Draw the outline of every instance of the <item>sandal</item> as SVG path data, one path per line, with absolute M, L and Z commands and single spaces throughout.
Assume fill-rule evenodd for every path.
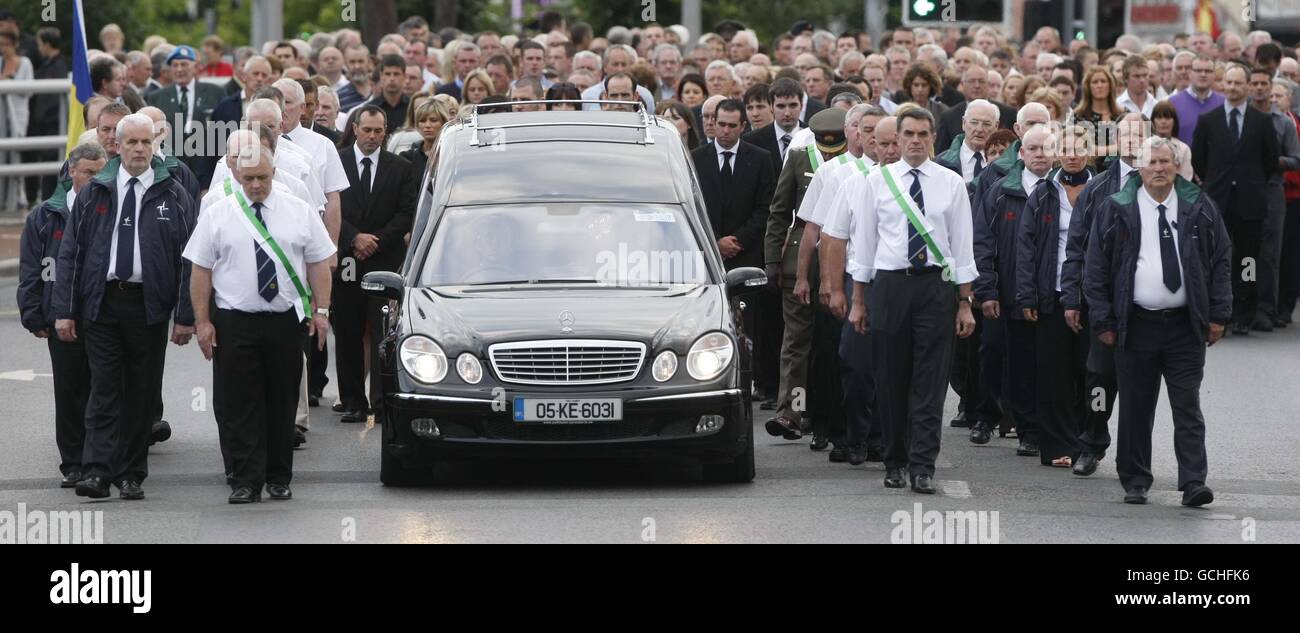
M 1072 468 L 1072 458 L 1068 456 L 1064 456 L 1052 460 L 1050 465 L 1054 467 L 1065 468 Z

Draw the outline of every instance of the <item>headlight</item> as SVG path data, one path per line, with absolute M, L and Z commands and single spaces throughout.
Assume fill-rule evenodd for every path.
M 731 339 L 722 333 L 714 332 L 701 337 L 692 347 L 687 356 L 687 369 L 690 376 L 699 381 L 707 381 L 716 378 L 731 362 L 734 350 Z
M 655 381 L 660 382 L 664 382 L 672 378 L 676 371 L 678 366 L 678 362 L 676 354 L 672 350 L 667 350 L 658 355 L 655 360 L 652 367 L 652 375 Z
M 462 353 L 457 360 L 457 371 L 462 380 L 469 384 L 476 384 L 483 378 L 483 371 L 482 366 L 478 359 L 473 355 L 469 353 Z
M 403 341 L 400 348 L 400 357 L 403 367 L 408 374 L 421 383 L 432 384 L 440 382 L 446 375 L 448 368 L 447 359 L 442 349 L 431 339 L 421 336 L 411 336 Z

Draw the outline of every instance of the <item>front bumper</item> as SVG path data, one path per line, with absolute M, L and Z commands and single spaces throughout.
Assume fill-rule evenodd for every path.
M 494 457 L 555 458 L 595 458 L 680 457 L 710 463 L 730 462 L 748 446 L 748 436 L 753 426 L 749 395 L 739 388 L 716 384 L 688 390 L 601 389 L 579 392 L 558 392 L 548 389 L 495 390 L 491 395 L 471 390 L 450 390 L 438 394 L 388 393 L 385 398 L 384 449 L 408 467 L 424 466 L 434 461 Z M 514 422 L 512 411 L 515 396 L 547 398 L 623 398 L 622 421 L 581 424 L 547 424 Z M 414 419 L 432 419 L 440 432 L 437 438 L 419 437 L 411 428 Z M 716 431 L 695 432 L 702 415 L 722 416 L 724 425 Z

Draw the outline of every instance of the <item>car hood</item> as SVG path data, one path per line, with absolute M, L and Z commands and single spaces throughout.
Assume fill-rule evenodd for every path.
M 699 336 L 710 331 L 726 329 L 727 300 L 719 285 L 701 285 L 670 290 L 609 288 L 597 289 L 533 287 L 505 290 L 487 290 L 467 288 L 411 289 L 408 293 L 404 318 L 407 334 L 421 334 L 432 337 L 450 357 L 466 351 L 485 356 L 488 345 L 504 342 L 555 339 L 592 339 L 633 340 L 645 343 L 651 351 L 671 348 L 684 355 Z

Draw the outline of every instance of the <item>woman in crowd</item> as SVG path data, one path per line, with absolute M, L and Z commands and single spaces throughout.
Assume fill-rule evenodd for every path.
M 999 99 L 1014 109 L 1018 110 L 1021 105 L 1017 100 L 1019 91 L 1025 80 L 1025 77 L 1017 71 L 1014 71 L 1004 80 Z
M 544 98 L 548 101 L 581 101 L 581 94 L 576 85 L 568 82 L 560 82 L 554 84 L 547 90 Z M 580 109 L 580 104 L 576 103 L 547 103 L 546 110 L 565 111 L 576 111 Z
M 34 73 L 32 62 L 18 51 L 18 42 L 13 33 L 6 31 L 0 31 L 0 81 L 28 81 L 33 79 Z M 0 138 L 25 138 L 29 120 L 29 93 L 11 93 L 4 96 L 4 116 L 0 118 Z M 23 179 L 19 177 L 0 178 L 0 210 L 20 208 L 19 199 L 23 196 Z M 19 163 L 19 152 L 0 152 L 0 163 L 13 164 Z
M 678 85 L 676 94 L 681 98 L 679 99 L 691 109 L 701 107 L 708 94 L 707 85 L 703 76 L 693 73 L 683 76 Z
M 454 100 L 430 98 L 423 101 L 415 111 L 413 116 L 418 127 L 419 139 L 404 150 L 398 154 L 411 162 L 415 172 L 422 175 L 436 147 L 440 133 L 445 126 L 452 121 L 456 109 Z
M 417 127 L 416 112 L 421 104 L 428 100 L 432 93 L 426 89 L 413 94 L 409 102 L 407 112 L 402 126 L 388 137 L 386 149 L 391 152 L 398 153 L 422 137 Z
M 947 110 L 947 106 L 938 101 L 936 97 L 939 93 L 942 85 L 938 74 L 928 66 L 923 64 L 912 65 L 904 76 L 903 89 L 908 101 L 920 105 L 931 112 L 936 120 Z
M 480 103 L 486 98 L 495 95 L 493 82 L 485 70 L 476 69 L 465 78 L 462 93 L 463 103 L 467 105 L 476 105 Z
M 690 108 L 680 101 L 668 100 L 657 103 L 656 113 L 674 124 L 684 145 L 690 150 L 696 149 L 699 145 L 699 137 L 695 123 L 695 118 Z
M 1181 160 L 1181 164 L 1178 174 L 1183 178 L 1189 181 L 1193 181 L 1194 177 L 1191 152 L 1190 148 L 1178 138 L 1179 130 L 1178 114 L 1173 104 L 1167 100 L 1157 102 L 1152 111 L 1152 130 L 1155 135 L 1170 141 Z

